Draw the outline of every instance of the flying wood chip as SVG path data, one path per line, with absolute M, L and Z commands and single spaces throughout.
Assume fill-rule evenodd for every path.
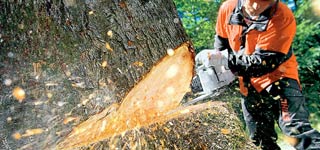
M 113 51 L 113 50 L 108 42 L 107 44 L 106 42 L 105 46 L 107 50 L 112 51 Z
M 135 66 L 142 67 L 143 66 L 143 62 L 137 61 L 132 64 Z
M 138 127 L 147 126 L 151 124 L 169 119 L 168 112 L 169 112 L 178 108 L 179 104 L 186 92 L 190 91 L 190 84 L 193 74 L 193 67 L 194 65 L 193 54 L 190 50 L 188 44 L 184 44 L 176 49 L 174 56 L 166 56 L 150 70 L 150 71 L 128 94 L 122 101 L 121 105 L 114 111 L 107 113 L 109 108 L 100 113 L 90 117 L 89 119 L 73 129 L 73 131 L 67 136 L 65 140 L 58 144 L 58 149 L 71 149 L 77 147 L 83 146 L 100 141 Z
M 13 97 L 21 103 L 25 98 L 26 96 L 25 91 L 20 87 L 15 87 L 12 91 L 12 93 Z

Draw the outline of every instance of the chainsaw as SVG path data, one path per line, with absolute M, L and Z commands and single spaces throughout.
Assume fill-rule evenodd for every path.
M 221 51 L 206 49 L 201 51 L 196 55 L 195 60 L 195 75 L 192 80 L 191 85 L 191 90 L 193 94 L 197 96 L 197 97 L 190 100 L 182 105 L 191 105 L 203 100 L 217 96 L 221 93 L 221 89 L 235 80 L 235 77 L 231 71 L 227 66 L 228 62 L 228 51 Z

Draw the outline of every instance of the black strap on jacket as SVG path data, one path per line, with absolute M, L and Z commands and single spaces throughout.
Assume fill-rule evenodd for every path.
M 267 29 L 267 25 L 269 21 L 274 14 L 277 8 L 278 0 L 277 0 L 275 4 L 266 9 L 263 13 L 262 12 L 257 20 L 252 20 L 252 23 L 249 25 L 246 24 L 244 20 L 244 16 L 241 9 L 242 9 L 243 2 L 242 0 L 238 0 L 238 4 L 230 18 L 229 24 L 241 25 L 243 28 L 240 39 L 241 40 L 240 51 L 235 53 L 229 48 L 229 55 L 229 68 L 235 72 L 240 76 L 247 78 L 254 77 L 258 77 L 273 71 L 284 62 L 289 59 L 292 55 L 292 49 L 290 48 L 289 52 L 286 54 L 269 50 L 256 49 L 254 53 L 250 55 L 244 54 L 246 39 L 246 34 L 250 31 L 254 29 L 260 31 L 264 31 Z

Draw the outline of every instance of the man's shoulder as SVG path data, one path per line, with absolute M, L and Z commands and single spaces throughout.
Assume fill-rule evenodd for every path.
M 289 9 L 287 5 L 281 2 L 279 2 L 278 8 L 276 14 L 275 13 L 274 17 L 278 17 L 283 18 L 283 17 L 290 18 L 294 18 L 294 16 L 292 10 L 290 8 Z
M 280 2 L 279 4 L 276 12 L 272 18 L 270 22 L 270 24 L 272 24 L 278 28 L 286 27 L 290 25 L 291 24 L 295 24 L 295 18 L 291 10 L 284 3 Z M 295 29 L 291 29 L 294 30 L 295 32 Z
M 232 12 L 237 5 L 238 1 L 239 0 L 227 0 L 223 2 L 220 7 L 220 10 L 224 12 Z

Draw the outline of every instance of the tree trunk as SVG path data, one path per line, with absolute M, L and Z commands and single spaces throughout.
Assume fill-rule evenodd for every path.
M 58 0 L 36 1 L 20 1 L 8 0 L 0 3 L 1 15 L 1 75 L 2 81 L 9 81 L 13 83 L 1 85 L 1 120 L 8 120 L 8 123 L 1 123 L 4 127 L 1 137 L 7 140 L 8 144 L 17 148 L 28 143 L 37 142 L 39 140 L 25 138 L 15 141 L 10 140 L 12 134 L 17 133 L 23 134 L 28 129 L 38 129 L 49 130 L 48 135 L 58 138 L 56 132 L 61 136 L 71 130 L 61 123 L 64 118 L 71 116 L 77 116 L 77 122 L 84 120 L 111 104 L 120 101 L 128 92 L 150 69 L 155 63 L 167 53 L 167 49 L 173 49 L 180 45 L 188 40 L 177 14 L 174 3 L 170 0 L 156 0 L 152 1 L 144 0 L 114 0 L 94 1 Z M 26 93 L 26 98 L 20 103 L 11 96 L 12 89 L 17 86 L 21 87 Z M 49 143 L 55 140 L 45 141 Z M 34 143 L 30 145 L 38 145 Z
M 129 92 L 167 53 L 167 49 L 175 49 L 189 40 L 178 17 L 174 3 L 170 0 L 104 0 L 100 1 L 90 0 L 83 1 L 77 0 L 48 0 L 44 1 L 22 0 L 8 0 L 0 3 L 0 71 L 2 83 L 0 87 L 1 92 L 0 99 L 0 120 L 0 136 L 1 140 L 0 149 L 51 149 L 65 138 L 71 131 L 73 127 L 88 119 L 92 115 L 100 112 L 104 113 L 119 103 Z
M 64 72 L 81 78 L 77 78 L 77 82 L 83 81 L 82 88 L 88 89 L 98 87 L 100 82 L 105 81 L 107 86 L 111 86 L 114 91 L 119 95 L 114 96 L 119 101 L 138 80 L 149 70 L 157 60 L 166 54 L 166 50 L 174 48 L 187 41 L 187 37 L 183 29 L 175 8 L 174 4 L 171 0 L 161 1 L 148 1 L 144 0 L 138 1 L 113 0 L 77 2 L 74 0 L 56 1 L 48 0 L 44 3 L 38 2 L 2 2 L 2 24 L 4 32 L 2 35 L 8 38 L 4 44 L 7 50 L 15 52 L 18 54 L 22 52 L 21 47 L 25 48 L 25 54 L 28 57 L 34 57 L 35 61 L 46 61 L 44 62 L 59 60 Z M 100 67 L 103 62 L 107 66 Z

